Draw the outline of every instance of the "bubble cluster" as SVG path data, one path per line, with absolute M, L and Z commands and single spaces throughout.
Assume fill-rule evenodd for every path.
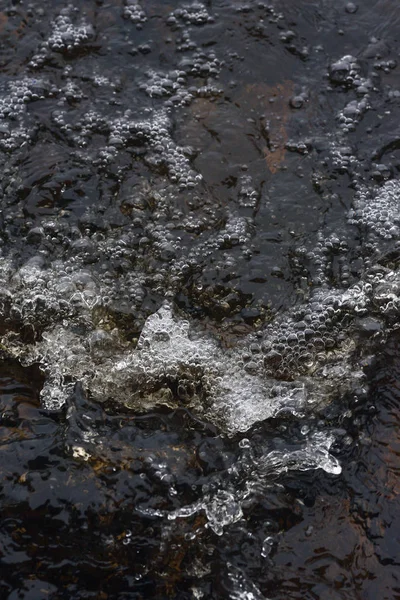
M 52 121 L 79 151 L 79 158 L 103 171 L 112 171 L 122 152 L 128 152 L 137 157 L 152 171 L 158 175 L 168 174 L 171 181 L 183 189 L 195 187 L 202 178 L 190 165 L 192 150 L 188 147 L 182 147 L 174 141 L 172 134 L 177 109 L 187 106 L 196 98 L 217 98 L 222 92 L 221 86 L 214 84 L 224 66 L 215 52 L 203 50 L 190 41 L 189 32 L 179 26 L 176 31 L 176 42 L 183 45 L 181 51 L 188 50 L 183 58 L 181 53 L 176 55 L 176 64 L 167 69 L 142 69 L 142 75 L 129 84 L 135 98 L 137 89 L 144 91 L 151 101 L 159 100 L 159 107 L 144 105 L 138 110 L 128 106 L 121 107 L 113 119 L 107 114 L 111 96 L 105 92 L 99 100 L 95 109 L 87 107 L 88 94 L 87 75 L 82 80 L 80 74 L 73 77 L 73 60 L 84 56 L 86 50 L 95 39 L 95 32 L 92 24 L 72 5 L 68 5 L 50 24 L 51 32 L 30 61 L 30 66 L 39 70 L 46 67 L 53 59 L 64 63 L 62 87 L 53 86 L 45 92 L 61 100 L 51 112 Z M 30 85 L 11 90 L 11 97 L 4 101 L 4 110 L 12 117 L 25 111 L 25 104 L 36 98 L 35 91 L 30 92 Z M 171 18 L 187 24 L 213 22 L 202 4 L 194 3 L 175 10 Z M 132 21 L 140 28 L 147 18 L 139 2 L 133 0 L 124 4 L 123 16 Z M 96 86 L 111 88 L 117 96 L 121 87 L 121 79 L 96 74 L 90 78 Z M 151 44 L 143 43 L 131 48 L 131 54 L 140 54 L 145 58 L 151 51 Z M 16 132 L 2 145 L 9 150 L 15 147 L 21 142 L 21 135 Z M 106 139 L 102 145 L 98 143 L 98 135 Z M 32 133 L 28 130 L 25 140 Z
M 221 251 L 225 252 L 214 265 L 222 270 L 235 268 L 236 260 L 228 252 L 241 247 L 248 256 L 254 225 L 252 218 L 231 213 L 220 230 L 210 235 L 204 225 L 192 226 L 190 219 L 181 223 L 188 231 L 203 232 L 196 244 L 182 242 L 171 226 L 161 225 L 158 219 L 164 219 L 173 197 L 164 191 L 151 191 L 152 218 L 145 223 L 139 215 L 149 201 L 149 189 L 144 187 L 141 193 L 125 197 L 124 203 L 130 202 L 133 222 L 126 227 L 124 236 L 87 229 L 84 234 L 59 222 L 43 220 L 41 227 L 32 227 L 27 234 L 27 242 L 36 253 L 16 270 L 10 260 L 2 261 L 2 282 L 13 291 L 3 296 L 1 308 L 3 321 L 8 329 L 7 345 L 27 363 L 40 361 L 47 376 L 42 398 L 47 407 L 56 407 L 64 402 L 77 378 L 99 400 L 110 398 L 142 410 L 160 402 L 174 407 L 177 402 L 189 403 L 194 409 L 229 432 L 246 431 L 255 423 L 288 412 L 301 417 L 338 395 L 363 389 L 365 376 L 352 359 L 356 349 L 355 330 L 363 336 L 382 335 L 383 320 L 392 319 L 400 303 L 393 295 L 397 284 L 396 274 L 389 270 L 368 273 L 364 281 L 351 284 L 345 259 L 349 248 L 339 236 L 320 237 L 312 252 L 298 252 L 315 264 L 314 287 L 306 301 L 276 318 L 257 333 L 249 335 L 236 349 L 222 351 L 217 341 L 177 315 L 170 305 L 166 305 L 143 321 L 133 338 L 126 338 L 126 323 L 135 323 L 148 289 L 149 281 L 143 262 L 133 269 L 140 248 L 151 249 L 150 259 L 167 266 L 150 272 L 153 286 L 163 295 L 179 289 L 191 271 L 200 272 L 208 258 Z M 259 198 L 247 173 L 240 182 L 239 193 L 243 207 L 253 207 Z M 331 260 L 344 257 L 340 264 L 340 290 L 330 287 Z M 87 130 L 100 130 L 107 125 L 94 113 L 85 116 Z M 118 135 L 130 135 L 147 129 L 135 121 L 127 130 L 119 129 Z M 28 351 L 15 334 L 18 330 L 30 344 Z M 396 189 L 390 181 L 385 191 L 395 197 Z M 373 314 L 378 321 L 371 324 L 364 319 Z M 85 332 L 84 338 L 75 333 L 77 325 Z M 211 297 L 215 303 L 219 295 L 211 289 Z M 140 239 L 134 232 L 138 226 L 142 231 Z
M 25 294 L 20 307 L 8 297 L 3 298 L 2 311 L 4 320 L 22 329 L 41 322 L 44 329 L 41 339 L 26 352 L 18 345 L 18 353 L 28 362 L 40 361 L 47 375 L 47 382 L 42 392 L 45 404 L 51 409 L 63 402 L 71 390 L 72 382 L 78 378 L 99 399 L 113 398 L 132 406 L 144 408 L 154 403 L 163 403 L 173 406 L 176 401 L 189 403 L 197 410 L 229 431 L 246 431 L 253 423 L 288 411 L 301 417 L 312 407 L 324 405 L 331 397 L 363 382 L 362 372 L 357 379 L 349 359 L 354 347 L 345 332 L 355 315 L 363 316 L 370 300 L 365 290 L 354 288 L 343 294 L 317 293 L 308 307 L 267 327 L 261 336 L 251 336 L 241 349 L 223 353 L 213 339 L 196 332 L 189 323 L 176 318 L 167 304 L 148 318 L 142 330 L 135 350 L 125 342 L 116 328 L 109 330 L 93 323 L 94 311 L 108 297 L 103 281 L 100 285 L 87 270 L 63 274 L 43 268 L 43 262 L 33 258 L 11 278 L 16 291 Z M 61 325 L 48 330 L 49 321 L 55 318 L 81 324 L 87 330 L 86 341 Z M 47 296 L 37 293 L 45 286 L 49 289 Z M 381 313 L 389 311 L 386 304 Z
M 155 572 L 160 595 L 179 594 L 187 582 L 195 597 L 224 594 L 232 598 L 261 598 L 276 591 L 277 556 L 291 523 L 314 518 L 313 499 L 342 471 L 339 461 L 351 459 L 361 425 L 370 413 L 368 383 L 375 359 L 397 331 L 400 307 L 398 191 L 399 143 L 395 127 L 400 93 L 395 89 L 396 29 L 386 18 L 384 39 L 368 39 L 359 24 L 368 21 L 364 8 L 325 2 L 323 19 L 312 2 L 303 11 L 261 1 L 148 3 L 136 0 L 98 2 L 61 8 L 60 3 L 9 7 L 0 18 L 3 42 L 3 75 L 0 82 L 0 343 L 5 372 L 16 364 L 22 378 L 32 373 L 39 428 L 60 442 L 60 461 L 69 460 L 78 482 L 73 503 L 69 476 L 53 493 L 71 507 L 64 515 L 108 512 L 99 529 L 109 558 L 123 550 L 127 568 L 115 559 L 103 592 L 131 589 L 130 564 L 135 564 L 136 589 L 153 589 Z M 152 560 L 130 561 L 138 544 L 131 521 L 131 508 L 161 547 Z M 39 468 L 18 470 L 20 493 L 34 504 L 42 498 Z M 31 405 L 7 400 L 6 418 L 18 413 L 30 429 Z M 108 500 L 116 485 L 127 501 L 110 506 L 115 517 L 110 524 Z M 176 544 L 187 552 L 176 577 Z M 103 489 L 94 509 L 91 503 L 99 480 Z M 78 495 L 87 491 L 86 479 L 92 486 L 82 509 Z M 225 566 L 219 581 L 215 561 L 223 557 Z M 85 593 L 97 596 L 96 580 Z M 72 596 L 80 584 L 71 578 Z M 314 543 L 307 522 L 303 532 Z M 300 475 L 320 468 L 324 474 Z M 11 501 L 17 493 L 9 480 Z
M 41 44 L 37 52 L 32 58 L 29 64 L 32 68 L 40 68 L 46 61 L 53 52 L 71 54 L 77 52 L 94 39 L 94 32 L 93 27 L 82 19 L 79 24 L 74 24 L 74 17 L 80 11 L 72 5 L 70 5 L 60 11 L 60 15 L 51 23 L 51 32 L 46 41 Z
M 171 26 L 176 26 L 180 21 L 187 25 L 194 25 L 199 26 L 215 22 L 213 18 L 208 12 L 204 4 L 199 2 L 193 2 L 189 4 L 184 4 L 179 8 L 171 12 L 167 19 L 167 24 Z
M 303 45 L 301 40 L 297 39 L 297 35 L 295 31 L 290 29 L 280 33 L 279 37 L 281 42 L 285 45 L 286 49 L 293 54 L 299 56 L 302 60 L 306 60 L 309 55 L 309 47 L 304 44 Z
M 26 104 L 30 102 L 44 98 L 49 91 L 49 86 L 44 81 L 31 78 L 25 78 L 17 80 L 10 80 L 2 89 L 2 96 L 0 99 L 0 118 L 5 119 L 16 119 L 26 111 Z
M 397 182 L 389 181 L 380 186 L 364 182 L 357 149 L 348 137 L 369 108 L 376 79 L 364 77 L 365 63 L 349 54 L 331 63 L 323 88 L 334 96 L 337 127 L 325 141 L 304 134 L 299 141 L 288 139 L 293 131 L 283 112 L 278 121 L 283 148 L 301 154 L 304 162 L 321 153 L 313 180 L 324 201 L 340 201 L 325 191 L 330 176 L 349 177 L 355 192 L 346 227 L 357 226 L 369 248 L 349 248 L 347 231 L 322 229 L 299 247 L 292 230 L 270 238 L 283 240 L 299 300 L 276 316 L 268 302 L 256 304 L 250 291 L 238 280 L 261 251 L 258 212 L 267 210 L 263 179 L 257 176 L 257 159 L 247 166 L 230 162 L 229 193 L 203 181 L 199 148 L 186 145 L 187 131 L 182 123 L 199 110 L 191 141 L 204 134 L 214 138 L 212 122 L 230 108 L 228 98 L 219 99 L 233 63 L 225 64 L 217 49 L 199 45 L 195 25 L 211 25 L 216 17 L 204 4 L 193 2 L 154 18 L 169 25 L 166 46 L 178 50 L 164 63 L 154 61 L 156 44 L 153 37 L 125 44 L 134 76 L 126 82 L 118 70 L 89 72 L 81 65 L 96 35 L 88 15 L 69 5 L 51 23 L 51 30 L 29 65 L 50 73 L 51 60 L 59 66 L 59 77 L 5 79 L 0 96 L 0 150 L 10 152 L 38 137 L 41 143 L 19 161 L 4 158 L 4 254 L 0 263 L 0 279 L 3 290 L 0 307 L 5 346 L 27 363 L 39 361 L 48 377 L 42 394 L 46 406 L 59 407 L 78 379 L 97 399 L 113 399 L 142 410 L 156 404 L 187 405 L 230 433 L 248 430 L 254 423 L 288 412 L 300 418 L 337 396 L 364 388 L 359 339 L 367 339 L 370 345 L 383 338 L 399 307 L 397 272 L 393 268 L 372 270 L 380 250 L 375 238 L 398 239 Z M 231 13 L 250 31 L 262 38 L 271 23 L 276 37 L 290 53 L 304 60 L 311 52 L 294 27 L 268 4 L 237 5 Z M 313 98 L 300 81 L 290 90 L 284 105 L 304 133 L 302 120 Z M 260 105 L 265 113 L 269 89 L 253 94 L 251 85 L 244 96 L 251 107 L 246 127 L 252 128 Z M 153 28 L 138 1 L 124 2 L 123 16 L 138 27 Z M 229 328 L 237 322 L 243 327 L 245 313 L 257 315 L 253 332 L 246 329 L 231 343 Z M 65 141 L 67 153 L 48 145 L 46 113 L 57 137 Z M 381 70 L 389 66 L 389 56 L 371 42 L 367 58 L 382 62 Z M 376 162 L 371 173 L 378 183 L 393 175 L 394 171 Z M 265 270 L 285 288 L 285 269 L 268 264 Z M 14 227 L 24 238 L 24 249 L 13 247 Z M 39 154 L 43 174 L 36 179 L 34 173 Z M 208 327 L 201 328 L 196 318 L 206 315 Z M 257 146 L 260 140 L 250 135 L 264 162 L 265 152 Z M 239 115 L 246 102 L 235 103 Z M 235 94 L 235 81 L 226 86 Z M 274 228 L 272 209 L 267 216 Z M 264 130 L 263 144 L 271 134 Z
M 148 72 L 147 77 L 147 81 L 140 86 L 141 89 L 146 92 L 149 97 L 154 98 L 164 98 L 173 96 L 177 104 L 183 105 L 191 100 L 191 98 L 185 88 L 186 82 L 186 73 L 183 71 L 171 71 L 168 73 L 158 72 Z
M 71 80 L 67 80 L 66 84 L 63 87 L 60 91 L 63 96 L 68 103 L 72 103 L 81 101 L 82 99 L 86 99 L 85 95 L 81 89 L 76 83 Z
M 354 205 L 349 214 L 349 222 L 364 228 L 378 236 L 387 240 L 394 239 L 398 239 L 400 231 L 399 227 L 400 223 L 400 212 L 399 208 L 400 194 L 400 187 L 398 181 L 392 180 L 387 182 L 379 189 L 371 191 L 367 188 L 361 188 L 356 192 L 354 200 Z
M 222 64 L 214 52 L 195 51 L 192 56 L 187 56 L 179 61 L 178 65 L 181 70 L 185 72 L 188 76 L 205 78 L 206 77 L 217 77 L 220 72 Z
M 71 391 L 71 386 L 77 378 L 99 399 L 111 398 L 143 409 L 154 403 L 187 402 L 229 431 L 245 431 L 254 423 L 287 411 L 298 415 L 305 414 L 310 406 L 323 402 L 338 392 L 337 372 L 325 372 L 316 386 L 317 377 L 308 380 L 292 379 L 313 371 L 311 361 L 323 366 L 329 359 L 329 349 L 336 343 L 334 329 L 328 319 L 335 319 L 334 311 L 340 312 L 334 301 L 323 297 L 313 303 L 308 315 L 303 314 L 304 324 L 293 318 L 267 328 L 261 338 L 250 338 L 242 351 L 222 352 L 214 340 L 196 331 L 186 322 L 174 316 L 170 306 L 165 306 L 148 318 L 142 330 L 135 349 L 122 337 L 118 327 L 109 328 L 106 314 L 115 301 L 122 302 L 121 293 L 112 281 L 108 284 L 104 277 L 100 280 L 86 267 L 76 268 L 89 247 L 82 237 L 77 252 L 74 245 L 73 252 L 79 259 L 74 270 L 56 260 L 45 268 L 45 261 L 38 256 L 31 259 L 10 277 L 11 264 L 3 265 L 3 278 L 10 280 L 15 294 L 2 297 L 2 318 L 10 328 L 8 344 L 27 363 L 40 361 L 48 377 L 42 393 L 45 405 L 51 408 L 61 405 Z M 34 336 L 28 350 L 15 339 L 16 328 Z M 143 300 L 143 290 L 133 280 L 132 296 L 127 298 L 127 305 Z M 85 339 L 72 331 L 79 322 L 86 332 Z M 347 298 L 341 298 L 342 306 L 347 299 L 351 310 L 356 295 L 349 293 Z M 43 234 L 39 231 L 31 232 L 30 237 L 41 238 Z M 72 328 L 61 323 L 74 323 Z
M 254 209 L 256 207 L 260 197 L 260 195 L 255 188 L 251 176 L 247 175 L 243 175 L 240 179 L 240 187 L 238 197 L 239 202 L 239 206 L 246 208 L 250 208 Z
M 329 356 L 330 350 L 340 347 L 340 322 L 345 316 L 340 308 L 341 296 L 337 294 L 320 291 L 314 293 L 308 306 L 293 312 L 290 319 L 286 316 L 281 320 L 268 326 L 259 344 L 249 345 L 250 354 L 247 350 L 242 357 L 248 369 L 254 370 L 256 365 L 262 363 L 268 375 L 281 379 L 290 379 L 295 373 L 300 374 L 309 373 L 316 369 L 321 359 L 323 363 Z
M 29 141 L 37 128 L 26 119 L 27 113 L 27 105 L 32 102 L 56 95 L 56 89 L 44 80 L 25 77 L 21 79 L 10 80 L 3 84 L 0 89 L 0 148 L 4 151 L 13 151 L 19 148 Z
M 345 55 L 340 59 L 332 63 L 329 68 L 329 79 L 333 84 L 343 86 L 356 86 L 360 76 L 360 66 L 356 58 L 350 55 Z
M 1 132 L 1 125 L 0 128 L 0 147 L 3 151 L 10 152 L 15 150 L 19 148 L 23 145 L 27 143 L 31 138 L 32 133 L 33 132 L 21 125 L 10 129 L 5 126 Z
M 53 120 L 61 130 L 69 135 L 79 147 L 87 147 L 95 134 L 100 134 L 108 137 L 108 144 L 99 150 L 93 162 L 97 166 L 105 168 L 114 162 L 120 151 L 129 145 L 144 146 L 147 150 L 143 157 L 146 163 L 157 171 L 166 169 L 171 181 L 178 184 L 182 188 L 193 188 L 202 179 L 201 175 L 193 170 L 190 163 L 192 151 L 191 147 L 182 147 L 176 144 L 171 136 L 172 122 L 166 109 L 151 112 L 147 118 L 139 119 L 133 119 L 130 110 L 108 123 L 102 115 L 92 111 L 87 112 L 75 125 L 68 123 L 64 113 L 60 111 L 53 114 Z
M 130 123 L 130 129 L 139 140 L 144 140 L 149 146 L 152 152 L 146 158 L 147 162 L 156 167 L 165 166 L 172 182 L 177 182 L 181 188 L 194 187 L 198 181 L 202 179 L 201 175 L 195 172 L 191 167 L 188 156 L 192 152 L 187 148 L 183 148 L 175 144 L 170 134 L 171 124 L 170 119 L 165 111 L 160 111 L 152 116 L 151 120 L 134 122 Z M 116 128 L 114 124 L 114 137 L 120 132 L 115 133 Z
M 177 38 L 177 45 L 176 47 L 177 51 L 181 52 L 185 52 L 197 50 L 197 44 L 191 39 L 190 34 L 188 30 L 183 30 L 179 38 Z
M 365 95 L 361 100 L 354 100 L 350 101 L 340 113 L 337 117 L 341 127 L 345 132 L 354 131 L 357 123 L 359 122 L 364 114 L 370 107 L 368 100 Z
M 357 124 L 362 118 L 370 106 L 369 98 L 374 86 L 370 78 L 362 77 L 360 65 L 356 58 L 350 55 L 346 55 L 339 60 L 331 64 L 329 70 L 329 76 L 330 82 L 336 86 L 354 89 L 358 99 L 350 100 L 342 110 L 338 113 L 337 118 L 341 128 L 344 133 L 354 131 Z
M 215 97 L 220 95 L 222 91 L 220 88 L 210 83 L 201 86 L 189 85 L 188 77 L 214 78 L 219 74 L 221 66 L 214 54 L 208 55 L 202 52 L 197 52 L 190 58 L 186 58 L 179 63 L 178 69 L 167 73 L 151 71 L 147 73 L 147 80 L 138 87 L 151 98 L 159 99 L 164 98 L 168 99 L 164 105 L 168 107 L 189 105 L 194 98 L 199 97 Z
M 355 154 L 354 149 L 350 146 L 341 145 L 333 144 L 331 154 L 333 162 L 333 165 L 339 172 L 352 174 L 354 170 L 358 165 L 358 160 Z
M 142 24 L 146 22 L 147 18 L 145 13 L 141 5 L 138 0 L 125 0 L 125 5 L 123 10 L 123 14 L 124 18 L 129 20 L 136 24 L 137 28 L 141 28 Z

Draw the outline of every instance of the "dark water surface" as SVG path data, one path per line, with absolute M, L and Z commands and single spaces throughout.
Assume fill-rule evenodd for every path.
M 400 182 L 400 87 L 399 68 L 400 6 L 393 0 L 336 1 L 288 0 L 269 2 L 223 0 L 199 2 L 115 0 L 0 2 L 0 598 L 10 600 L 136 600 L 149 598 L 259 600 L 400 600 L 400 385 Z

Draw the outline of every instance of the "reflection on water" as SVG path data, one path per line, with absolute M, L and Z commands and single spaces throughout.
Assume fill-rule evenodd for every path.
M 138 598 L 316 599 L 395 598 L 400 592 L 397 580 L 397 324 L 400 305 L 399 246 L 399 88 L 396 46 L 399 12 L 388 0 L 363 2 L 191 2 L 87 1 L 76 3 L 48 1 L 0 6 L 0 197 L 0 333 L 1 597 L 31 599 Z

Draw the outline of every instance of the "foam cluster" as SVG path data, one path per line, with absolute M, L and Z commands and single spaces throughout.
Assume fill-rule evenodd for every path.
M 378 237 L 389 240 L 399 238 L 400 212 L 399 206 L 400 198 L 400 186 L 398 181 L 394 180 L 389 180 L 381 188 L 373 191 L 365 187 L 360 189 L 356 192 L 353 207 L 349 213 L 349 219 L 350 223 L 357 225 L 373 233 Z
M 135 23 L 138 28 L 140 28 L 142 24 L 147 21 L 147 17 L 141 5 L 138 0 L 125 0 L 125 5 L 123 10 L 123 14 L 124 18 L 128 19 L 132 22 Z
M 60 11 L 60 15 L 51 23 L 51 32 L 46 41 L 41 44 L 37 52 L 32 58 L 29 64 L 33 68 L 40 68 L 46 61 L 53 52 L 71 54 L 78 51 L 94 39 L 94 32 L 93 27 L 82 19 L 79 23 L 75 23 L 74 15 L 80 11 L 72 5 L 70 5 Z
M 358 98 L 350 101 L 346 105 L 338 114 L 337 117 L 340 127 L 344 133 L 354 131 L 357 124 L 362 118 L 366 111 L 370 108 L 369 99 L 373 86 L 371 79 L 362 77 L 360 65 L 356 58 L 350 55 L 346 55 L 329 66 L 329 78 L 332 84 L 354 90 Z
M 137 345 L 125 337 L 126 322 L 134 322 L 146 295 L 148 276 L 142 266 L 132 269 L 132 262 L 140 247 L 149 248 L 153 258 L 166 265 L 150 276 L 162 295 L 177 291 L 192 269 L 199 270 L 209 257 L 220 251 L 225 252 L 220 269 L 234 268 L 235 261 L 227 251 L 238 247 L 247 250 L 252 239 L 253 223 L 251 218 L 230 214 L 223 228 L 211 235 L 205 231 L 195 246 L 189 241 L 187 246 L 156 218 L 164 219 L 170 200 L 168 194 L 153 194 L 154 216 L 144 227 L 144 234 L 138 243 L 134 229 L 143 222 L 138 218 L 122 235 L 82 234 L 50 221 L 28 231 L 28 245 L 41 250 L 16 269 L 11 259 L 2 259 L 2 287 L 11 291 L 3 294 L 1 308 L 3 321 L 8 329 L 7 345 L 28 362 L 40 361 L 48 377 L 42 397 L 48 408 L 61 405 L 78 379 L 99 400 L 108 398 L 143 409 L 158 403 L 189 403 L 194 409 L 230 432 L 246 431 L 255 423 L 287 411 L 300 417 L 324 405 L 332 398 L 363 387 L 364 375 L 352 360 L 357 340 L 353 330 L 369 335 L 382 334 L 383 320 L 392 319 L 399 306 L 397 272 L 384 268 L 368 271 L 363 281 L 351 285 L 346 276 L 347 289 L 334 289 L 328 286 L 329 256 L 347 252 L 346 244 L 339 237 L 320 238 L 312 257 L 317 267 L 314 288 L 306 302 L 291 309 L 242 341 L 238 348 L 223 351 L 218 342 L 180 318 L 168 304 L 143 322 Z M 31 344 L 27 350 L 16 335 L 19 330 Z M 244 182 L 250 198 L 253 193 L 249 179 Z M 375 315 L 375 323 L 366 322 L 368 315 Z M 140 194 L 133 202 L 141 207 Z M 94 114 L 88 122 L 99 122 Z M 85 331 L 84 339 L 74 331 Z M 345 262 L 341 272 L 345 283 Z
M 175 26 L 181 22 L 187 25 L 193 25 L 200 26 L 209 23 L 213 23 L 214 21 L 213 17 L 208 12 L 204 4 L 200 2 L 193 2 L 189 4 L 185 4 L 171 12 L 167 19 L 167 24 L 171 26 Z
M 54 89 L 45 80 L 26 77 L 19 79 L 11 79 L 2 84 L 0 91 L 0 147 L 3 151 L 10 152 L 19 148 L 25 143 L 30 140 L 33 134 L 36 129 L 34 125 L 30 124 L 27 118 L 27 105 L 32 102 L 43 99 L 54 94 Z
M 2 96 L 0 99 L 0 119 L 16 119 L 26 112 L 26 106 L 29 102 L 45 98 L 45 91 L 48 86 L 43 81 L 32 78 L 22 78 L 24 79 L 11 80 L 1 88 Z
M 185 59 L 179 63 L 178 69 L 167 73 L 163 72 L 149 71 L 147 74 L 147 80 L 138 87 L 151 98 L 164 98 L 168 99 L 164 106 L 170 107 L 173 106 L 182 106 L 189 105 L 195 97 L 214 97 L 221 94 L 221 89 L 210 83 L 198 87 L 194 85 L 188 85 L 188 77 L 215 77 L 219 74 L 220 68 L 220 64 L 213 53 L 210 57 L 203 53 L 195 53 L 193 57 Z
M 62 131 L 70 136 L 79 147 L 87 147 L 92 137 L 96 134 L 108 136 L 108 143 L 98 151 L 94 164 L 104 168 L 113 163 L 120 151 L 132 144 L 141 145 L 148 149 L 144 157 L 145 162 L 155 170 L 166 169 L 169 175 L 171 182 L 179 184 L 180 188 L 193 188 L 202 179 L 201 175 L 193 170 L 190 163 L 190 157 L 193 151 L 188 147 L 182 147 L 175 143 L 171 135 L 172 123 L 168 113 L 164 108 L 156 112 L 151 112 L 147 118 L 139 119 L 133 119 L 129 111 L 109 122 L 100 114 L 93 111 L 86 113 L 75 126 L 67 122 L 64 112 L 55 112 L 52 119 Z
M 367 258 L 347 244 L 345 227 L 358 227 L 367 243 L 378 238 L 398 240 L 398 181 L 388 181 L 381 186 L 362 184 L 361 162 L 348 136 L 369 108 L 374 79 L 363 76 L 364 64 L 349 54 L 331 63 L 328 71 L 329 89 L 338 98 L 337 129 L 326 143 L 335 176 L 349 175 L 356 194 L 343 230 L 310 234 L 309 248 L 297 247 L 295 239 L 284 242 L 294 265 L 293 278 L 302 273 L 302 301 L 276 315 L 264 304 L 255 330 L 225 345 L 224 336 L 243 309 L 259 310 L 237 281 L 260 246 L 257 214 L 268 207 L 256 166 L 238 168 L 231 197 L 220 199 L 213 186 L 202 185 L 195 148 L 187 145 L 181 117 L 192 116 L 195 98 L 218 115 L 220 87 L 215 84 L 226 66 L 218 52 L 196 44 L 196 26 L 213 26 L 212 8 L 194 1 L 158 16 L 177 52 L 167 65 L 145 66 L 155 46 L 151 38 L 126 47 L 134 76 L 128 83 L 113 73 L 88 73 L 83 61 L 95 38 L 94 26 L 73 5 L 63 9 L 51 23 L 45 39 L 30 61 L 30 68 L 45 69 L 54 61 L 60 68 L 53 83 L 31 77 L 7 78 L 0 90 L 0 148 L 3 152 L 3 254 L 0 258 L 0 307 L 3 344 L 27 364 L 39 361 L 47 377 L 42 394 L 46 407 L 60 408 L 77 380 L 98 400 L 111 399 L 141 411 L 158 404 L 189 407 L 231 434 L 248 431 L 255 423 L 288 412 L 301 418 L 340 395 L 365 391 L 365 377 L 360 366 L 362 358 L 390 329 L 400 307 L 400 284 L 397 270 L 375 264 L 380 245 L 372 242 Z M 233 18 L 250 25 L 256 20 L 260 35 L 273 22 L 278 40 L 293 54 L 305 59 L 310 51 L 270 5 L 252 3 L 235 6 Z M 43 177 L 35 178 L 35 154 L 48 147 L 46 118 L 42 121 L 42 112 L 50 115 L 54 138 L 65 140 L 68 151 L 40 156 Z M 139 28 L 153 26 L 138 0 L 125 0 L 122 15 Z M 309 137 L 285 143 L 287 148 L 306 157 L 324 145 Z M 307 108 L 308 94 L 305 90 L 290 99 L 292 109 Z M 15 160 L 12 151 L 37 138 L 41 141 Z M 320 160 L 320 188 L 329 179 Z M 202 330 L 195 315 L 208 316 Z M 256 106 L 269 94 L 257 94 Z M 18 245 L 15 230 L 25 243 Z M 375 64 L 381 71 L 392 66 Z M 383 179 L 388 175 L 376 166 Z
M 350 55 L 346 55 L 341 58 L 330 65 L 329 70 L 329 79 L 333 84 L 343 86 L 357 86 L 361 84 L 360 77 L 360 65 L 356 58 Z
M 239 206 L 245 208 L 256 208 L 258 202 L 260 197 L 259 192 L 255 188 L 252 178 L 248 175 L 243 175 L 240 179 L 240 186 L 238 196 Z
M 102 294 L 89 274 L 82 272 L 70 278 L 61 278 L 55 293 L 69 295 L 70 303 L 65 302 L 63 314 L 60 309 L 60 299 L 54 309 L 60 317 L 73 321 L 73 310 L 77 308 L 81 325 L 86 328 L 86 341 L 61 324 L 53 329 L 45 329 L 40 341 L 30 348 L 27 354 L 19 348 L 22 357 L 29 362 L 40 361 L 47 374 L 47 382 L 42 393 L 45 404 L 50 408 L 63 403 L 71 390 L 71 382 L 79 379 L 98 400 L 112 399 L 142 410 L 158 403 L 174 406 L 176 402 L 188 403 L 195 409 L 230 432 L 247 431 L 255 422 L 276 416 L 283 411 L 300 416 L 323 405 L 338 393 L 344 393 L 363 380 L 362 372 L 358 378 L 350 366 L 351 345 L 333 360 L 323 346 L 324 334 L 317 330 L 306 349 L 309 363 L 302 362 L 300 353 L 304 338 L 293 322 L 287 322 L 289 327 L 266 331 L 258 345 L 251 336 L 242 351 L 223 351 L 213 339 L 197 332 L 188 323 L 174 316 L 170 306 L 166 305 L 147 319 L 135 349 L 125 343 L 116 329 L 109 331 L 93 326 L 93 310 Z M 42 296 L 33 296 L 33 302 L 25 302 L 24 309 L 34 318 L 39 319 L 35 309 L 49 311 L 48 299 Z M 18 272 L 19 286 L 23 277 L 25 289 L 40 279 L 41 273 L 30 266 L 29 273 L 23 269 Z M 275 353 L 279 350 L 281 354 L 277 363 Z M 353 307 L 347 294 L 342 303 L 348 301 Z M 328 307 L 333 303 L 324 299 Z M 6 299 L 10 311 L 10 299 Z M 27 312 L 19 318 L 27 318 Z

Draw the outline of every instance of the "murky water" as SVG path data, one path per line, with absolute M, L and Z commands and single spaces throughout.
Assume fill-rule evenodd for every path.
M 90 0 L 68 4 L 62 1 L 0 3 L 0 337 L 0 565 L 0 596 L 9 600 L 174 598 L 370 600 L 400 598 L 398 507 L 399 476 L 398 461 L 400 245 L 400 82 L 397 65 L 400 10 L 391 0 L 243 2 L 222 0 L 205 2 Z

